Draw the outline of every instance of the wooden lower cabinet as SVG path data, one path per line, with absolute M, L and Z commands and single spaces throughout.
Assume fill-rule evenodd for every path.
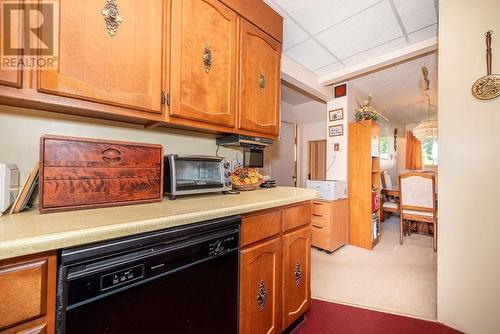
M 12 333 L 23 334 L 34 334 L 38 333 L 51 334 L 55 332 L 55 311 L 56 289 L 56 252 L 54 252 L 0 261 L 0 334 L 8 334 Z
M 244 216 L 242 220 L 242 244 L 240 268 L 240 334 L 281 333 L 308 310 L 310 305 L 310 249 L 311 243 L 310 214 L 311 210 L 310 203 L 302 203 L 298 205 L 269 210 L 261 213 Z M 293 229 L 286 229 L 292 225 Z
M 348 199 L 341 199 L 336 201 L 322 200 L 315 200 L 312 204 L 312 216 L 311 220 L 312 238 L 312 246 L 331 252 L 347 244 L 348 238 Z
M 298 230 L 285 234 L 283 238 L 283 282 L 282 286 L 283 290 L 282 315 L 282 327 L 286 328 L 290 325 L 309 309 L 310 305 L 310 264 L 311 234 L 310 225 Z
M 260 243 L 246 249 L 241 252 L 240 304 L 240 334 L 280 333 L 280 329 L 281 267 L 281 238 L 277 237 L 268 241 Z

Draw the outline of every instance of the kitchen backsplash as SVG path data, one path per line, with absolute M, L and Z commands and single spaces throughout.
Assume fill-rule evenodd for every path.
M 15 164 L 19 167 L 22 181 L 24 181 L 39 157 L 39 150 L 40 136 L 47 134 L 63 135 L 128 141 L 160 144 L 164 146 L 165 154 L 169 153 L 189 155 L 216 155 L 217 146 L 215 142 L 215 136 L 210 134 L 163 128 L 151 130 L 145 130 L 140 126 L 122 123 L 75 116 L 69 116 L 41 111 L 17 108 L 6 106 L 0 106 L 0 162 L 6 162 Z M 241 152 L 235 149 L 220 147 L 219 156 L 230 158 L 235 163 L 242 160 Z

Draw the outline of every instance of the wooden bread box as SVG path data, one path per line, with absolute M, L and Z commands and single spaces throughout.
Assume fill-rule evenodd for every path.
M 39 209 L 42 213 L 144 203 L 161 201 L 163 197 L 163 147 L 159 145 L 70 137 L 45 135 L 41 137 L 40 150 L 40 194 Z

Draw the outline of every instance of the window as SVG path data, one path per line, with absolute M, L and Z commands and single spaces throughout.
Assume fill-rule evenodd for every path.
M 389 158 L 389 137 L 385 136 L 387 137 L 382 137 L 380 140 L 380 158 L 388 160 Z
M 437 166 L 438 164 L 438 143 L 437 139 L 431 139 L 426 139 L 422 140 L 422 162 L 424 166 Z

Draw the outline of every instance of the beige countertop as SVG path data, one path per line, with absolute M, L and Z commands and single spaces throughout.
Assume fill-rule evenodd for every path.
M 159 203 L 57 213 L 41 214 L 35 209 L 20 213 L 0 217 L 0 260 L 9 258 L 79 245 L 167 228 L 218 218 L 246 213 L 310 200 L 315 198 L 317 194 L 315 190 L 300 188 L 278 187 L 270 189 L 264 189 L 248 192 L 243 192 L 238 195 L 222 195 L 218 194 L 189 197 L 180 197 L 176 200 L 172 201 L 166 199 Z

